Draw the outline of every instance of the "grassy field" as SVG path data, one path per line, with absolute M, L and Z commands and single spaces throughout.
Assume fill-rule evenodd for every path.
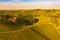
M 22 14 L 24 17 L 29 14 L 29 15 L 33 15 L 31 16 L 38 19 L 38 22 L 37 22 L 32 25 L 28 25 L 27 27 L 27 25 L 23 25 L 19 27 L 14 27 L 9 25 L 5 25 L 1 23 L 0 24 L 0 40 L 60 40 L 60 27 L 59 29 L 60 25 L 59 27 L 60 20 L 59 22 L 60 18 L 59 20 L 60 16 L 59 18 L 60 14 L 59 16 L 60 12 L 60 10 L 52 10 L 54 9 L 50 10 L 43 10 L 40 9 L 36 10 L 16 10 L 12 11 L 4 10 L 5 11 L 1 10 L 0 13 L 0 14 L 5 15 L 7 14 L 10 15 L 17 17 L 17 16 Z M 30 20 L 32 20 L 31 18 Z M 22 19 L 23 19 L 23 18 L 22 17 Z M 33 21 L 34 21 L 34 20 L 33 19 Z

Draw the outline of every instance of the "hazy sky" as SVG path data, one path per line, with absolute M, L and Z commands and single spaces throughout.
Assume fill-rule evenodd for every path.
M 1 11 L 3 9 L 7 10 L 5 9 L 12 9 L 10 10 L 15 9 L 60 9 L 60 1 L 58 0 L 0 0 L 0 7 Z
M 56 1 L 54 0 L 0 0 L 2 2 L 6 1 L 4 2 L 12 1 L 18 1 L 23 2 L 30 1 L 28 2 L 33 1 Z

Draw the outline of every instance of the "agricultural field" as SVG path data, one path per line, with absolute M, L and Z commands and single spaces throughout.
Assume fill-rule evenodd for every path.
M 48 10 L 44 9 L 45 10 L 41 9 L 36 9 L 32 10 L 0 10 L 0 40 L 60 40 L 60 10 L 52 9 Z

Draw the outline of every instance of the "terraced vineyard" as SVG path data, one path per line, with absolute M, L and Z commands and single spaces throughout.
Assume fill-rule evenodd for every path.
M 44 10 L 40 9 L 36 9 L 34 10 L 0 10 L 0 40 L 60 40 L 60 10 L 50 9 L 52 10 Z

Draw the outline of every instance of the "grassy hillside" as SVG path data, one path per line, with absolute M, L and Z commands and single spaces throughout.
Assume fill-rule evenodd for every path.
M 60 26 L 59 25 L 60 25 L 60 21 L 59 20 L 60 20 L 60 10 L 51 9 L 51 10 L 42 10 L 42 9 L 35 9 L 35 10 L 0 10 L 0 40 L 60 40 L 60 30 L 58 30 Z M 14 16 L 16 19 L 14 19 Z M 9 19 L 9 18 L 11 18 Z M 10 19 L 12 19 L 10 20 Z

